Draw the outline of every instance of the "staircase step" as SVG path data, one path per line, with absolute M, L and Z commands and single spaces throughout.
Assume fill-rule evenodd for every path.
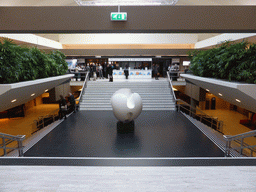
M 169 85 L 167 81 L 163 81 L 141 82 L 111 82 L 104 81 L 106 82 L 89 81 L 85 90 L 85 92 L 82 97 L 82 101 L 80 103 L 80 110 L 113 110 L 111 105 L 110 100 L 113 94 L 118 90 L 122 88 L 129 88 L 133 92 L 137 93 L 141 96 L 143 105 L 143 110 L 176 110 L 174 100 L 170 90 Z

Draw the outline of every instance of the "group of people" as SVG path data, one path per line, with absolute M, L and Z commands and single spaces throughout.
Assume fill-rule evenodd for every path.
M 177 79 L 179 75 L 178 74 L 179 70 L 179 66 L 176 64 L 178 63 L 174 64 L 173 64 L 168 67 L 168 72 L 170 76 L 171 80 L 176 81 L 177 81 Z
M 76 71 L 76 77 L 75 75 L 76 81 L 80 78 L 80 73 L 78 72 L 89 72 L 89 81 L 92 77 L 94 81 L 95 80 L 99 78 L 99 79 L 110 78 L 113 74 L 113 70 L 115 69 L 119 69 L 119 66 L 115 64 L 106 64 L 93 63 L 89 64 L 77 64 L 77 65 L 74 70 L 75 73 Z M 71 68 L 70 71 L 72 70 Z
M 76 113 L 76 102 L 73 94 L 71 93 L 69 93 L 69 97 L 68 95 L 67 99 L 62 96 L 64 95 L 60 95 L 59 106 L 59 116 L 61 120 L 64 116 L 65 120 L 67 118 L 66 116 L 67 114 L 72 112 Z
M 81 65 L 77 65 L 75 69 L 75 73 L 76 72 L 86 71 L 89 72 L 89 81 L 92 77 L 94 81 L 99 78 L 100 79 L 105 79 L 103 78 L 110 79 L 113 77 L 113 70 L 116 69 L 118 70 L 119 69 L 119 65 L 117 64 L 106 64 L 108 63 L 103 64 L 95 63 L 91 63 L 93 64 Z M 152 78 L 154 78 L 157 80 L 159 80 L 160 72 L 160 68 L 159 64 L 152 64 Z M 168 68 L 169 73 L 170 75 L 175 73 L 177 77 L 177 75 L 179 70 L 179 65 L 177 64 L 171 64 Z M 127 80 L 129 75 L 128 69 L 128 66 L 126 64 L 124 71 L 124 73 L 126 77 Z M 135 65 L 134 69 L 141 69 L 141 70 L 145 69 L 145 66 L 140 65 L 137 68 Z M 149 70 L 149 66 L 146 66 L 148 68 Z M 76 79 L 77 77 L 79 75 L 76 75 Z
M 98 77 L 99 79 L 110 78 L 113 74 L 113 69 L 116 69 L 114 65 L 110 64 L 103 65 L 99 64 L 96 64 L 94 63 L 90 65 L 88 63 L 85 70 L 89 72 L 89 81 L 91 77 L 92 78 L 94 79 L 92 80 L 96 80 Z

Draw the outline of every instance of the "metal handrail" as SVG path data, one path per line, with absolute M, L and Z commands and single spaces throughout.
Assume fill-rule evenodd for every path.
M 86 78 L 86 74 L 90 72 L 88 71 L 83 71 L 85 70 L 77 72 L 69 70 L 67 73 L 68 74 L 74 74 L 76 75 L 71 78 L 73 79 L 77 79 L 78 80 L 79 78 L 82 82 L 83 80 L 80 79 L 83 78 L 83 77 Z
M 213 124 L 214 125 L 216 126 L 216 130 L 222 133 L 223 131 L 222 132 L 223 125 L 223 121 L 220 121 L 215 118 L 211 116 L 210 116 L 199 109 L 192 107 L 191 105 L 180 99 L 177 99 L 175 93 L 173 89 L 172 82 L 171 78 L 170 80 L 169 72 L 167 72 L 167 80 L 169 83 L 170 88 L 173 95 L 175 101 L 175 105 L 178 107 L 178 111 L 180 111 L 181 106 L 182 107 L 178 102 L 182 102 L 186 105 L 189 106 L 189 113 L 190 117 L 193 114 L 197 116 L 199 116 L 198 114 L 193 111 L 198 111 L 202 114 L 200 115 L 204 115 L 205 117 L 200 116 L 200 122 L 204 121 L 203 120 L 210 123 L 212 128 L 213 128 Z M 214 123 L 213 120 L 217 121 L 217 124 L 214 124 Z M 210 121 L 207 119 L 205 118 L 209 118 L 212 120 Z M 186 110 L 188 110 L 188 109 L 187 109 L 183 107 Z
M 86 88 L 89 75 L 89 72 L 85 72 L 88 74 L 86 74 L 82 89 L 78 98 L 78 99 L 75 100 L 79 102 L 78 103 L 79 109 L 80 107 L 80 102 L 82 98 L 82 96 L 84 93 L 85 88 Z
M 4 152 L 4 156 L 8 155 L 7 154 L 7 149 L 16 150 L 20 151 L 19 152 L 19 156 L 24 156 L 23 149 L 22 141 L 24 140 L 26 136 L 24 135 L 19 135 L 15 136 L 7 134 L 1 133 L 0 134 L 0 138 L 2 138 L 2 144 L 0 144 L 0 148 L 2 148 Z M 17 141 L 18 144 L 17 147 L 8 147 L 6 146 L 13 142 L 16 141 Z
M 244 149 L 249 149 L 251 151 L 250 156 L 253 156 L 253 153 L 256 153 L 256 145 L 250 145 L 244 142 L 244 139 L 247 138 L 256 136 L 256 130 L 255 130 L 253 131 L 252 131 L 236 135 L 231 136 L 227 135 L 223 135 L 223 137 L 226 142 L 225 155 L 226 157 L 230 156 L 230 150 L 232 149 L 237 150 L 240 154 L 241 156 L 246 155 L 242 152 L 244 152 Z M 241 145 L 240 146 L 235 148 L 231 146 L 231 142 L 233 141 L 237 143 Z
M 175 102 L 176 104 L 177 99 L 173 89 L 172 80 L 170 78 L 169 72 L 167 72 L 167 79 L 169 83 L 169 85 L 171 89 Z
M 35 125 L 36 123 L 36 128 L 44 127 L 46 122 L 43 120 L 46 118 L 52 117 L 53 123 L 56 119 L 55 120 L 56 115 L 55 115 L 59 110 L 60 109 L 55 109 L 57 110 L 52 111 L 46 115 L 44 116 L 39 116 L 37 120 L 34 120 Z M 35 130 L 34 132 L 36 132 Z
M 223 135 L 230 140 L 235 140 L 248 137 L 256 136 L 256 130 L 252 131 L 251 131 L 236 135 L 231 136 L 229 135 Z
M 180 99 L 177 99 L 177 103 L 179 101 L 193 109 L 199 111 L 201 114 L 206 116 L 210 118 L 214 118 L 213 117 L 207 114 L 201 110 L 193 107 L 191 105 L 184 101 Z M 192 110 L 191 109 L 191 111 L 192 111 Z
M 213 117 L 206 114 L 207 115 L 202 114 L 198 114 L 195 112 L 194 111 L 198 110 L 199 109 L 194 108 L 193 107 L 189 105 L 191 108 L 189 109 L 188 109 L 184 107 L 179 104 L 177 104 L 178 106 L 178 110 L 179 112 L 181 107 L 182 108 L 188 111 L 190 116 L 196 116 L 200 117 L 200 120 L 199 121 L 203 123 L 206 122 L 208 122 L 209 123 L 211 128 L 215 128 L 212 126 L 216 126 L 216 130 L 220 132 L 221 133 L 223 133 L 223 121 L 219 121 L 219 120 Z M 193 110 L 190 109 L 192 108 L 195 110 L 193 111 Z M 212 120 L 208 120 L 207 118 L 211 119 Z M 216 123 L 213 122 L 215 121 Z M 180 101 L 182 101 L 181 99 Z

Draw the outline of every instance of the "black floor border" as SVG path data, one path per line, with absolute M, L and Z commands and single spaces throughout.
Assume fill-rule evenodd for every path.
M 256 166 L 256 158 L 252 157 L 252 158 L 249 157 L 245 158 L 241 157 L 237 158 L 226 157 L 222 158 L 94 158 L 96 157 L 88 158 L 84 158 L 60 157 L 56 158 L 48 157 L 41 158 L 33 157 L 32 158 L 26 157 L 0 157 L 0 166 Z

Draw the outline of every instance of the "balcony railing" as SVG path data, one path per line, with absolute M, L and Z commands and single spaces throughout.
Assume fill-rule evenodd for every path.
M 21 135 L 15 136 L 7 134 L 1 133 L 0 132 L 0 137 L 2 141 L 2 143 L 0 143 L 0 148 L 3 149 L 3 155 L 6 156 L 8 151 L 18 150 L 19 152 L 19 156 L 24 156 L 23 149 L 22 141 L 25 139 L 25 135 Z M 18 143 L 15 143 L 16 142 Z
M 249 156 L 253 157 L 256 152 L 256 145 L 251 145 L 246 143 L 245 140 L 245 139 L 255 137 L 256 135 L 256 130 L 255 130 L 253 131 L 252 131 L 236 135 L 232 136 L 227 135 L 223 135 L 224 138 L 226 142 L 225 156 L 227 157 L 231 155 L 230 154 L 231 149 L 232 149 L 240 153 L 241 156 Z

